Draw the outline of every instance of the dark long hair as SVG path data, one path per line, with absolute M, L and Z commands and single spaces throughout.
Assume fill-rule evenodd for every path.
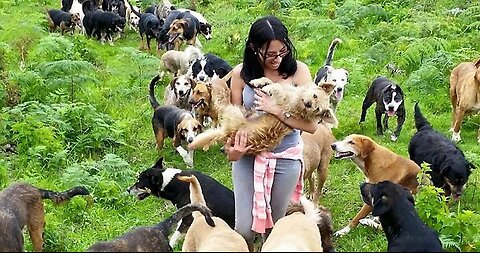
M 243 66 L 241 72 L 241 76 L 247 84 L 251 80 L 259 78 L 264 76 L 264 70 L 258 58 L 259 50 L 262 46 L 266 45 L 265 52 L 268 52 L 271 40 L 278 40 L 284 43 L 289 51 L 289 53 L 283 58 L 278 70 L 283 77 L 285 79 L 294 74 L 297 69 L 296 54 L 296 50 L 293 45 L 288 36 L 288 30 L 279 19 L 274 16 L 265 16 L 255 21 L 251 26 L 245 47 L 243 61 Z

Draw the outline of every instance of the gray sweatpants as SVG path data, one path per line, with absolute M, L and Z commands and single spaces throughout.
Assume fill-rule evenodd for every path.
M 254 156 L 244 156 L 233 164 L 233 168 L 232 172 L 235 202 L 235 230 L 244 237 L 248 243 L 253 243 L 255 236 L 255 232 L 251 230 L 253 219 L 252 210 L 253 206 L 254 184 L 253 168 L 254 160 Z M 271 200 L 270 204 L 272 212 L 272 217 L 274 223 L 285 215 L 285 212 L 294 191 L 300 175 L 301 163 L 299 160 L 284 159 L 277 159 L 271 194 Z

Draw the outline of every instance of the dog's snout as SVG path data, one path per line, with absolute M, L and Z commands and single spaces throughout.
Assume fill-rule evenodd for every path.
M 188 143 L 192 143 L 194 139 L 193 137 L 189 137 L 187 140 Z
M 336 150 L 336 145 L 334 142 L 332 145 L 331 143 L 331 148 L 332 150 Z
M 184 91 L 183 90 L 179 90 L 179 95 L 182 96 L 184 95 Z
M 201 81 L 206 81 L 206 78 L 204 76 L 200 76 L 199 79 Z
M 344 88 L 338 87 L 337 90 L 339 92 L 341 92 L 343 89 Z
M 310 101 L 305 103 L 305 107 L 310 108 L 312 107 L 312 103 Z
M 389 106 L 388 109 L 389 111 L 393 111 L 394 110 L 394 106 Z

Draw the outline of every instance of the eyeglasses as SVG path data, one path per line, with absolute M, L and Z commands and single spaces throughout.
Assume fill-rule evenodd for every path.
M 265 59 L 272 59 L 272 60 L 277 58 L 278 57 L 283 58 L 290 53 L 290 49 L 289 51 L 285 46 L 284 48 L 282 48 L 278 54 L 274 52 L 269 52 L 265 54 L 260 51 L 258 51 L 261 56 Z

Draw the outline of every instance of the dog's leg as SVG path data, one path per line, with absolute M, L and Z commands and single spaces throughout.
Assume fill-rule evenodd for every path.
M 385 114 L 383 120 L 383 122 L 384 130 L 387 131 L 389 127 L 388 126 L 389 117 Z
M 368 97 L 366 97 L 363 102 L 362 107 L 362 111 L 359 123 L 361 123 L 365 121 L 367 110 L 367 109 L 374 103 L 366 98 Z
M 391 140 L 394 141 L 396 141 L 398 138 L 402 129 L 402 127 L 404 123 L 405 119 L 405 113 L 403 112 L 397 115 L 397 127 L 395 131 L 391 136 Z
M 180 154 L 183 159 L 183 160 L 188 167 L 193 167 L 193 156 L 194 155 L 190 156 L 190 153 L 185 150 L 182 146 L 177 146 L 179 147 L 176 147 L 177 152 Z
M 359 220 L 359 223 L 365 225 L 365 226 L 369 226 L 378 229 L 382 229 L 382 227 L 378 217 L 374 217 L 372 218 L 364 218 Z
M 455 114 L 455 118 L 453 128 L 452 141 L 457 142 L 458 142 L 461 140 L 460 133 L 460 129 L 465 113 L 465 109 L 461 107 L 457 107 Z
M 33 247 L 34 251 L 41 252 L 43 247 L 43 233 L 45 225 L 44 215 L 45 215 L 43 204 L 40 199 L 38 202 L 30 206 L 30 210 L 28 214 L 27 221 L 27 226 L 30 237 Z
M 353 219 L 350 223 L 349 225 L 338 231 L 333 235 L 338 236 L 342 236 L 346 234 L 353 228 L 355 228 L 358 224 L 360 219 L 365 218 L 373 209 L 372 207 L 365 204 L 364 204 L 361 209 Z
M 170 238 L 169 243 L 169 244 L 173 249 L 176 245 L 178 240 L 182 239 L 185 235 L 185 233 L 180 232 L 180 227 L 182 223 L 180 223 L 182 222 L 178 223 L 177 228 Z
M 322 157 L 319 165 L 317 169 L 316 170 L 317 175 L 316 182 L 316 189 L 315 194 L 313 199 L 316 206 L 319 202 L 320 196 L 321 196 L 324 184 L 327 178 L 328 172 L 328 167 L 330 159 L 330 155 L 326 157 Z
M 375 112 L 376 114 L 376 126 L 377 124 L 376 129 L 377 135 L 383 135 L 382 123 L 382 119 L 381 118 L 383 114 L 380 110 L 377 109 Z M 387 117 L 386 114 L 385 116 Z

